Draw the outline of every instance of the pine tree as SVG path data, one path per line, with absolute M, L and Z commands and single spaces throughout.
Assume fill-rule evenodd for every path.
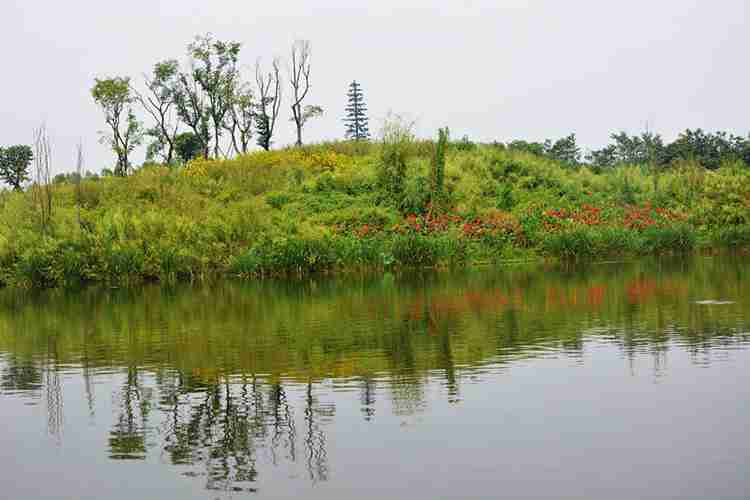
M 347 115 L 344 119 L 346 126 L 346 136 L 348 139 L 361 140 L 366 140 L 370 138 L 369 127 L 369 121 L 367 115 L 367 109 L 361 87 L 358 82 L 354 81 L 349 85 L 348 98 L 349 103 L 345 110 Z

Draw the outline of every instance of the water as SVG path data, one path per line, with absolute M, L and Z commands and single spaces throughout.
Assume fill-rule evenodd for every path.
M 750 439 L 746 433 L 750 415 L 750 260 L 736 258 L 598 264 L 566 269 L 553 266 L 515 267 L 394 276 L 321 278 L 292 283 L 229 283 L 191 287 L 32 293 L 4 290 L 0 300 L 0 499 L 189 499 L 244 498 L 383 499 L 489 498 L 582 499 L 747 498 L 750 494 Z

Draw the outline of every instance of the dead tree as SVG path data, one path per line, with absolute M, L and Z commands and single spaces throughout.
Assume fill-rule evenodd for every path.
M 318 106 L 303 106 L 302 103 L 309 93 L 310 87 L 311 55 L 311 49 L 310 42 L 306 40 L 298 40 L 293 43 L 291 52 L 290 75 L 290 84 L 292 88 L 292 119 L 295 123 L 297 136 L 296 145 L 301 147 L 302 143 L 302 130 L 306 122 L 311 118 L 322 115 L 322 109 Z
M 82 226 L 81 215 L 82 193 L 81 185 L 83 172 L 82 171 L 83 164 L 84 160 L 83 151 L 83 146 L 80 141 L 77 146 L 76 175 L 76 197 L 77 219 L 78 225 L 80 229 Z
M 32 187 L 32 196 L 38 212 L 40 226 L 42 233 L 47 234 L 49 230 L 52 216 L 52 198 L 53 200 L 51 177 L 51 145 L 47 134 L 46 127 L 42 124 L 34 133 L 34 184 Z
M 256 64 L 256 82 L 258 89 L 259 100 L 257 101 L 256 125 L 258 137 L 257 142 L 259 146 L 268 151 L 271 145 L 276 122 L 280 109 L 282 95 L 279 58 L 275 58 L 272 64 L 272 70 L 265 74 L 263 72 L 260 65 L 260 60 Z

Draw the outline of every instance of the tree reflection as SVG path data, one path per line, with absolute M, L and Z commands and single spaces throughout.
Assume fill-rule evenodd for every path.
M 125 381 L 116 397 L 117 403 L 115 422 L 109 436 L 109 444 L 110 458 L 118 460 L 133 459 L 144 459 L 146 455 L 146 441 L 151 403 L 149 396 L 151 391 L 144 391 L 140 382 L 138 369 L 132 366 L 127 369 Z
M 106 418 L 93 410 L 109 403 L 109 398 L 93 398 L 98 376 L 114 387 L 112 423 L 108 428 L 106 451 L 113 460 L 142 459 L 156 453 L 215 491 L 254 491 L 268 465 L 300 470 L 309 482 L 327 481 L 334 474 L 330 429 L 338 415 L 323 380 L 345 386 L 353 401 L 365 422 L 418 414 L 438 396 L 454 404 L 466 396 L 471 377 L 489 367 L 498 371 L 521 360 L 552 355 L 583 359 L 582 352 L 592 342 L 607 342 L 635 367 L 636 358 L 649 357 L 656 377 L 667 373 L 670 350 L 685 349 L 696 363 L 710 363 L 717 352 L 750 341 L 750 316 L 746 316 L 750 284 L 729 269 L 717 286 L 700 273 L 649 275 L 650 269 L 601 269 L 596 274 L 568 272 L 552 273 L 508 272 L 414 283 L 357 285 L 356 293 L 323 282 L 307 289 L 305 284 L 217 285 L 217 289 L 161 292 L 158 288 L 103 298 L 87 291 L 69 300 L 24 303 L 17 298 L 12 315 L 0 315 L 0 391 L 32 397 L 46 404 L 47 430 L 57 440 L 62 439 L 65 379 L 60 367 L 80 367 L 85 398 L 67 398 L 87 405 L 92 419 Z M 713 297 L 730 288 L 741 303 L 724 310 L 691 306 L 691 294 Z

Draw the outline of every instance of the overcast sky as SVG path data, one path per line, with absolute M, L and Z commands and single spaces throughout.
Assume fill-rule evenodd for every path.
M 168 58 L 185 59 L 185 47 L 196 34 L 210 32 L 221 39 L 242 41 L 241 63 L 249 71 L 258 57 L 286 56 L 294 39 L 310 39 L 313 53 L 311 104 L 321 104 L 326 114 L 306 128 L 305 141 L 340 138 L 343 134 L 342 117 L 348 83 L 355 78 L 362 83 L 370 109 L 372 131 L 389 110 L 416 118 L 420 135 L 432 135 L 439 126 L 450 126 L 454 138 L 467 134 L 478 141 L 557 138 L 575 131 L 582 146 L 603 146 L 612 131 L 640 132 L 647 124 L 670 140 L 683 128 L 726 129 L 746 136 L 750 128 L 750 85 L 748 0 L 463 0 L 370 0 L 249 1 L 227 0 L 0 0 L 0 45 L 3 57 L 0 79 L 0 145 L 31 142 L 32 129 L 45 121 L 52 137 L 56 171 L 71 171 L 76 141 L 83 140 L 89 169 L 97 171 L 114 163 L 108 150 L 98 143 L 97 131 L 104 129 L 102 116 L 89 95 L 94 76 L 128 75 L 139 81 L 155 62 Z M 287 101 L 277 140 L 283 144 L 293 141 Z M 144 154 L 138 151 L 134 162 L 141 163 Z

